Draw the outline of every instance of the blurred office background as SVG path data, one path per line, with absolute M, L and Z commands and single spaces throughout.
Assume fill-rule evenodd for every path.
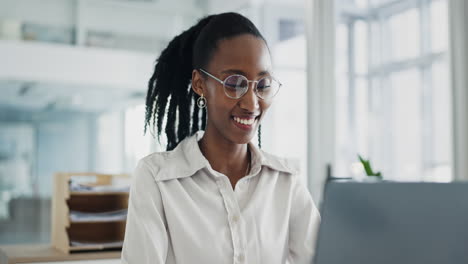
M 138 160 L 151 152 L 166 149 L 149 133 L 143 135 L 144 103 L 146 87 L 155 59 L 172 38 L 207 14 L 229 11 L 239 12 L 249 17 L 260 29 L 269 43 L 273 55 L 275 75 L 284 83 L 263 125 L 262 136 L 263 148 L 271 153 L 296 159 L 302 170 L 302 179 L 308 183 L 315 199 L 319 200 L 320 189 L 325 177 L 325 164 L 333 176 L 362 178 L 364 173 L 356 155 L 368 157 L 376 169 L 381 171 L 386 179 L 401 181 L 450 181 L 454 179 L 454 118 L 452 74 L 450 60 L 451 32 L 449 0 L 245 0 L 239 1 L 195 0 L 0 0 L 0 244 L 50 242 L 50 211 L 53 175 L 57 172 L 72 172 L 131 173 Z M 314 77 L 327 69 L 332 79 L 321 81 Z M 332 54 L 315 60 L 314 54 Z

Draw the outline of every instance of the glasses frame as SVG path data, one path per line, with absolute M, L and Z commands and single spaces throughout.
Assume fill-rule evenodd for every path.
M 272 76 L 263 77 L 257 81 L 253 80 L 250 80 L 246 77 L 242 75 L 238 74 L 234 74 L 227 77 L 223 81 L 206 71 L 201 68 L 199 70 L 210 77 L 222 84 L 225 92 L 226 96 L 232 99 L 239 99 L 243 97 L 247 92 L 249 90 L 250 84 L 250 83 L 254 83 L 254 87 L 253 88 L 255 95 L 259 98 L 263 100 L 270 100 L 274 98 L 279 91 L 282 85 L 282 83 Z M 234 97 L 229 95 L 226 90 L 226 86 L 225 83 L 227 79 L 232 77 L 234 76 L 239 76 L 247 80 L 247 89 L 238 97 Z M 259 82 L 266 78 L 270 78 L 275 81 L 279 84 L 278 90 L 276 91 L 274 95 L 271 96 L 271 98 L 264 98 L 258 94 L 258 91 L 257 86 Z

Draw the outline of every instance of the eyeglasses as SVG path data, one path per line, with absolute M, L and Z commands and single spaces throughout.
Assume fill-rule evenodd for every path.
M 253 89 L 256 95 L 263 100 L 267 100 L 271 99 L 276 95 L 280 88 L 282 84 L 273 77 L 269 76 L 264 77 L 257 81 L 252 80 L 248 80 L 245 76 L 236 74 L 229 76 L 223 81 L 214 76 L 203 69 L 199 69 L 199 70 L 223 85 L 225 93 L 229 98 L 236 99 L 240 98 L 247 93 L 250 83 L 255 83 Z

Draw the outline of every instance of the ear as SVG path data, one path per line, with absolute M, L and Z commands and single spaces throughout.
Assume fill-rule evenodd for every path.
M 195 69 L 192 72 L 192 90 L 197 94 L 200 96 L 205 94 L 204 91 L 204 81 L 203 77 L 199 71 Z

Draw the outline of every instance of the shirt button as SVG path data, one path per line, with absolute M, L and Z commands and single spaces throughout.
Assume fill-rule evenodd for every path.
M 232 221 L 234 224 L 238 222 L 239 218 L 237 215 L 235 215 L 232 217 Z
M 245 259 L 244 254 L 239 254 L 238 257 L 238 261 L 240 262 L 244 262 Z

